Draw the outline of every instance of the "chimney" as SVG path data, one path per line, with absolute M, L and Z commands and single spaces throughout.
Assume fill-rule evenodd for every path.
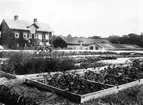
M 38 21 L 37 18 L 34 18 L 34 23 L 36 23 Z
M 14 20 L 18 20 L 18 15 L 15 15 L 14 18 Z

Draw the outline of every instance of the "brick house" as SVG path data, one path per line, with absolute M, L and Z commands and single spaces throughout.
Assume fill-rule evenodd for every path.
M 26 21 L 20 20 L 19 21 L 17 14 L 16 16 L 15 14 L 14 19 L 3 19 L 1 24 L 0 27 L 0 46 L 1 44 L 4 48 L 13 49 L 23 49 L 30 48 L 28 49 L 34 48 L 39 45 L 40 42 L 49 43 L 50 43 L 50 41 L 53 31 L 48 24 L 44 23 L 39 23 L 37 19 L 35 17 L 32 23 Z

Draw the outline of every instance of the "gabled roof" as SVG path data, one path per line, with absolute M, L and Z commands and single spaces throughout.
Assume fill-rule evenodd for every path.
M 29 30 L 28 26 L 32 25 L 33 23 L 32 23 L 22 20 L 18 20 L 8 19 L 4 19 L 4 20 L 7 24 L 9 27 L 9 28 L 14 29 L 25 30 Z M 48 24 L 44 23 L 34 23 L 35 24 L 39 27 L 37 30 L 38 31 L 44 31 L 49 32 L 53 32 L 53 31 Z
M 84 41 L 82 43 L 86 45 L 88 45 L 96 43 L 110 43 L 108 40 L 104 39 L 97 39 L 83 38 L 79 38 L 71 37 L 67 37 L 59 36 L 68 44 L 80 44 L 79 41 Z
M 112 44 L 118 49 L 126 48 L 123 44 Z
M 50 26 L 46 23 L 38 23 L 36 24 L 40 27 L 36 30 L 40 31 L 44 31 L 53 32 L 53 31 Z
M 98 43 L 100 44 L 96 43 L 106 49 L 115 49 L 115 48 L 112 44 L 108 43 Z

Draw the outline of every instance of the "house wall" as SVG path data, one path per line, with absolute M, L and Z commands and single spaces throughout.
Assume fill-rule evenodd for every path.
M 67 49 L 80 50 L 81 50 L 81 49 L 80 45 L 67 45 Z M 82 49 L 83 50 L 88 50 L 88 46 L 84 46 L 83 44 Z
M 12 32 L 10 28 L 8 26 L 4 20 L 3 19 L 1 26 L 1 31 L 0 44 L 5 48 L 9 48 L 10 44 L 11 36 Z
M 50 43 L 50 41 L 49 41 L 52 35 L 52 32 L 41 31 L 37 31 L 38 27 L 37 28 L 34 24 L 29 27 L 31 35 L 31 38 L 34 39 L 38 39 L 43 42 L 48 43 Z M 49 38 L 46 37 L 47 35 L 48 37 Z M 40 36 L 40 37 L 39 38 L 39 36 Z
M 95 44 L 91 44 L 93 45 L 89 45 L 88 48 L 90 50 L 103 50 L 104 48 Z

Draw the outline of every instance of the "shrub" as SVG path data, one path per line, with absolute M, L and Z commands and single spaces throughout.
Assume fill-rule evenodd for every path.
M 26 74 L 37 73 L 44 72 L 45 59 L 41 58 L 33 58 L 29 60 L 30 61 L 25 62 L 23 66 L 24 72 Z
M 20 51 L 22 52 L 19 52 L 10 57 L 10 59 L 6 61 L 1 65 L 1 69 L 6 72 L 8 72 L 16 74 L 24 74 L 25 73 L 24 68 L 24 63 L 25 63 L 31 59 L 32 58 L 32 54 L 24 52 Z
M 6 61 L 2 64 L 1 69 L 6 72 L 17 74 L 19 75 L 24 74 L 30 74 L 35 73 L 48 72 L 63 71 L 73 69 L 74 67 L 74 63 L 72 59 L 67 58 L 53 57 L 55 58 L 50 57 L 52 58 L 35 57 L 35 55 L 33 54 L 22 52 L 18 52 L 20 53 L 17 53 L 10 57 L 10 59 Z
M 75 68 L 74 67 L 74 63 L 72 59 L 66 58 L 68 59 L 63 59 L 60 65 L 61 70 L 65 71 L 68 70 Z
M 67 59 L 53 58 L 47 58 L 45 61 L 45 70 L 43 71 L 47 72 L 51 72 L 60 71 L 70 70 L 74 68 L 74 64 L 72 59 L 67 58 Z

